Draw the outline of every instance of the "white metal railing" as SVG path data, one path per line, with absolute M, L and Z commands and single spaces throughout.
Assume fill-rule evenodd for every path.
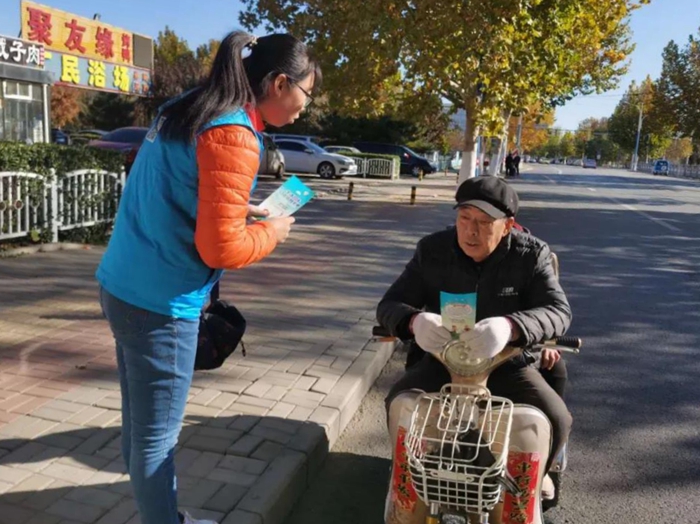
M 26 236 L 39 224 L 48 224 L 54 209 L 51 204 L 55 202 L 55 187 L 46 181 L 46 177 L 37 173 L 14 172 L 0 172 L 0 240 L 9 239 Z
M 692 178 L 696 179 L 700 178 L 700 165 L 673 164 L 669 162 L 668 175 L 686 178 Z M 638 163 L 638 171 L 649 173 L 653 172 L 654 163 Z
M 397 179 L 400 175 L 400 162 L 396 159 L 370 158 L 352 157 L 358 167 L 358 174 L 365 176 L 387 177 L 391 179 Z
M 85 169 L 68 173 L 59 180 L 58 203 L 57 208 L 60 214 L 60 221 L 59 230 L 63 231 L 80 227 L 90 227 L 102 222 L 112 221 L 116 215 L 116 211 L 124 182 L 123 173 L 119 175 L 102 170 L 91 170 Z M 69 194 L 71 198 L 66 198 Z
M 35 231 L 50 231 L 50 242 L 58 242 L 59 232 L 80 227 L 88 227 L 104 222 L 110 222 L 114 220 L 125 179 L 125 173 L 116 174 L 101 170 L 82 169 L 58 177 L 53 173 L 47 176 L 34 173 L 18 172 L 0 172 L 0 240 L 24 237 Z

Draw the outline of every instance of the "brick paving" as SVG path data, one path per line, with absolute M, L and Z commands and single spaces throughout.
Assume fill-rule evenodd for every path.
M 448 200 L 453 180 L 430 181 L 431 201 L 414 207 L 382 201 L 380 190 L 357 191 L 361 198 L 351 203 L 331 194 L 310 204 L 300 215 L 291 240 L 265 262 L 242 271 L 228 273 L 222 285 L 222 297 L 236 303 L 248 320 L 247 358 L 237 352 L 217 371 L 196 373 L 176 454 L 180 506 L 198 517 L 214 519 L 222 524 L 280 524 L 316 472 L 394 348 L 369 339 L 377 300 L 408 259 L 418 238 L 449 223 Z M 120 453 L 120 396 L 113 343 L 107 324 L 101 317 L 93 274 L 102 252 L 101 248 L 34 254 L 14 259 L 0 259 L 0 524 L 135 524 L 139 521 Z

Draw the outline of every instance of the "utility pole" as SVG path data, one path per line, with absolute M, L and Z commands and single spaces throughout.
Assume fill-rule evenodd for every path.
M 517 130 L 516 147 L 518 154 L 521 154 L 521 141 L 523 122 L 523 117 L 520 113 L 519 118 Z
M 640 139 L 643 120 L 643 104 L 640 100 L 639 107 L 639 113 L 638 126 L 636 140 L 635 150 L 633 160 L 632 170 L 637 172 L 638 166 L 638 159 Z

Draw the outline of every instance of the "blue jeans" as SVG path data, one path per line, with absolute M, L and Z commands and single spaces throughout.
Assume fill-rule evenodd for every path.
M 103 314 L 109 322 L 115 339 L 122 398 L 122 453 L 131 481 L 142 524 L 179 524 L 174 458 L 174 451 L 181 428 L 195 361 L 199 325 L 199 321 L 173 318 L 145 310 L 122 301 L 101 288 L 100 298 Z

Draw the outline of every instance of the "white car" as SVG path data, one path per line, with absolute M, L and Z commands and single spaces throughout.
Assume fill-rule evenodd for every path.
M 274 133 L 270 133 L 269 136 L 274 140 L 285 140 L 289 139 L 294 140 L 299 140 L 305 142 L 317 143 L 321 140 L 317 137 L 309 135 L 285 134 Z
M 311 141 L 288 139 L 281 139 L 273 136 L 276 145 L 283 152 L 285 159 L 285 168 L 287 172 L 318 173 L 323 179 L 338 178 L 348 175 L 357 175 L 358 171 L 357 165 L 353 159 L 339 154 L 329 153 Z

